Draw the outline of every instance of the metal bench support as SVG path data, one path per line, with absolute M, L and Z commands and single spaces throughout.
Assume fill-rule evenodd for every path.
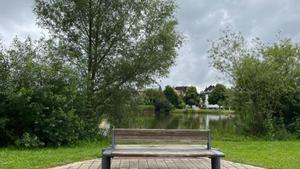
M 106 152 L 108 149 L 102 149 L 102 169 L 110 169 L 111 161 L 111 154 L 110 154 Z
M 214 169 L 221 169 L 220 162 L 220 157 L 216 156 L 214 157 L 212 157 L 211 160 L 211 168 Z

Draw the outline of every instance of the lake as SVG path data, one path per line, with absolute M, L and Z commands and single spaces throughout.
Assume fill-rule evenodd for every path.
M 113 127 L 118 128 L 136 128 L 159 129 L 210 129 L 214 132 L 222 133 L 224 132 L 231 131 L 233 126 L 232 121 L 234 115 L 217 115 L 213 114 L 191 113 L 172 113 L 167 116 L 156 117 L 151 113 L 134 113 L 136 114 L 126 116 L 128 118 L 124 118 Z M 111 127 L 110 122 L 105 118 L 100 125 L 101 128 L 106 128 L 106 129 Z

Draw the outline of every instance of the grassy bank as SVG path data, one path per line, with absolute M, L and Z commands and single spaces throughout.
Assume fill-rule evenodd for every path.
M 237 162 L 255 165 L 264 167 L 268 169 L 300 169 L 300 141 L 252 141 L 214 141 L 213 144 L 214 147 L 217 147 L 224 151 L 226 156 L 225 159 Z
M 101 149 L 109 144 L 108 141 L 104 141 L 100 142 L 83 143 L 76 145 L 68 147 L 52 148 L 32 149 L 28 149 L 4 148 L 0 148 L 0 169 L 17 169 L 46 168 L 59 165 L 77 161 L 91 159 L 95 158 L 100 157 Z
M 231 110 L 223 110 L 219 109 L 221 110 L 207 109 L 200 109 L 196 110 L 192 109 L 175 109 L 170 113 L 195 113 L 210 114 L 230 114 L 235 113 Z

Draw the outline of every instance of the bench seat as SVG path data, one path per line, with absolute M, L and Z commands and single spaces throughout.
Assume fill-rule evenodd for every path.
M 196 145 L 117 145 L 114 149 L 108 150 L 106 153 L 110 154 L 111 156 L 132 157 L 214 157 L 216 156 L 220 157 L 224 157 L 224 153 L 221 152 L 216 149 L 206 149 L 202 146 Z

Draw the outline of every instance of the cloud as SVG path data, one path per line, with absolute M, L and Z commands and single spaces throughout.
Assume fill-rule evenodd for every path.
M 194 0 L 177 0 L 178 7 L 177 16 L 179 24 L 178 29 L 186 35 L 188 39 L 184 46 L 179 50 L 179 54 L 176 66 L 172 70 L 168 78 L 161 80 L 162 85 L 170 84 L 175 86 L 178 85 L 194 85 L 201 89 L 202 89 L 211 84 L 220 83 L 228 84 L 225 78 L 213 68 L 209 64 L 210 61 L 207 56 L 207 51 L 209 47 L 207 40 L 213 40 L 220 36 L 220 30 L 224 29 L 229 25 L 235 31 L 240 31 L 246 38 L 259 37 L 266 42 L 274 42 L 276 39 L 279 31 L 282 38 L 288 37 L 296 41 L 300 41 L 300 1 L 294 0 L 280 1 L 282 0 L 251 0 L 247 1 L 237 0 L 216 0 L 212 1 Z
M 170 85 L 174 86 L 181 85 L 194 85 L 201 89 L 218 82 L 227 83 L 223 76 L 209 65 L 209 60 L 207 56 L 207 52 L 209 45 L 207 40 L 212 40 L 220 36 L 220 31 L 229 25 L 236 31 L 240 31 L 246 38 L 259 37 L 264 41 L 273 42 L 277 39 L 277 35 L 279 31 L 281 37 L 289 37 L 299 42 L 300 38 L 300 1 L 296 0 L 288 0 L 284 1 L 280 0 L 215 0 L 211 1 L 203 0 L 176 0 L 178 7 L 176 15 L 179 23 L 178 30 L 184 34 L 186 38 L 185 45 L 178 51 L 179 55 L 176 61 L 176 65 L 171 70 L 169 77 L 161 80 L 160 83 L 163 85 Z M 37 39 L 43 31 L 36 26 L 34 14 L 32 12 L 33 4 L 33 0 L 0 0 L 0 36 L 6 43 L 10 43 L 14 36 L 17 35 L 22 38 L 26 38 L 27 35 Z
M 31 0 L 0 0 L 0 36 L 2 40 L 3 40 L 5 44 L 9 44 L 15 36 L 17 36 L 22 39 L 27 38 L 25 37 L 30 36 L 35 39 L 41 36 L 42 30 L 38 28 L 35 22 L 35 17 L 32 11 L 33 7 L 33 1 Z

